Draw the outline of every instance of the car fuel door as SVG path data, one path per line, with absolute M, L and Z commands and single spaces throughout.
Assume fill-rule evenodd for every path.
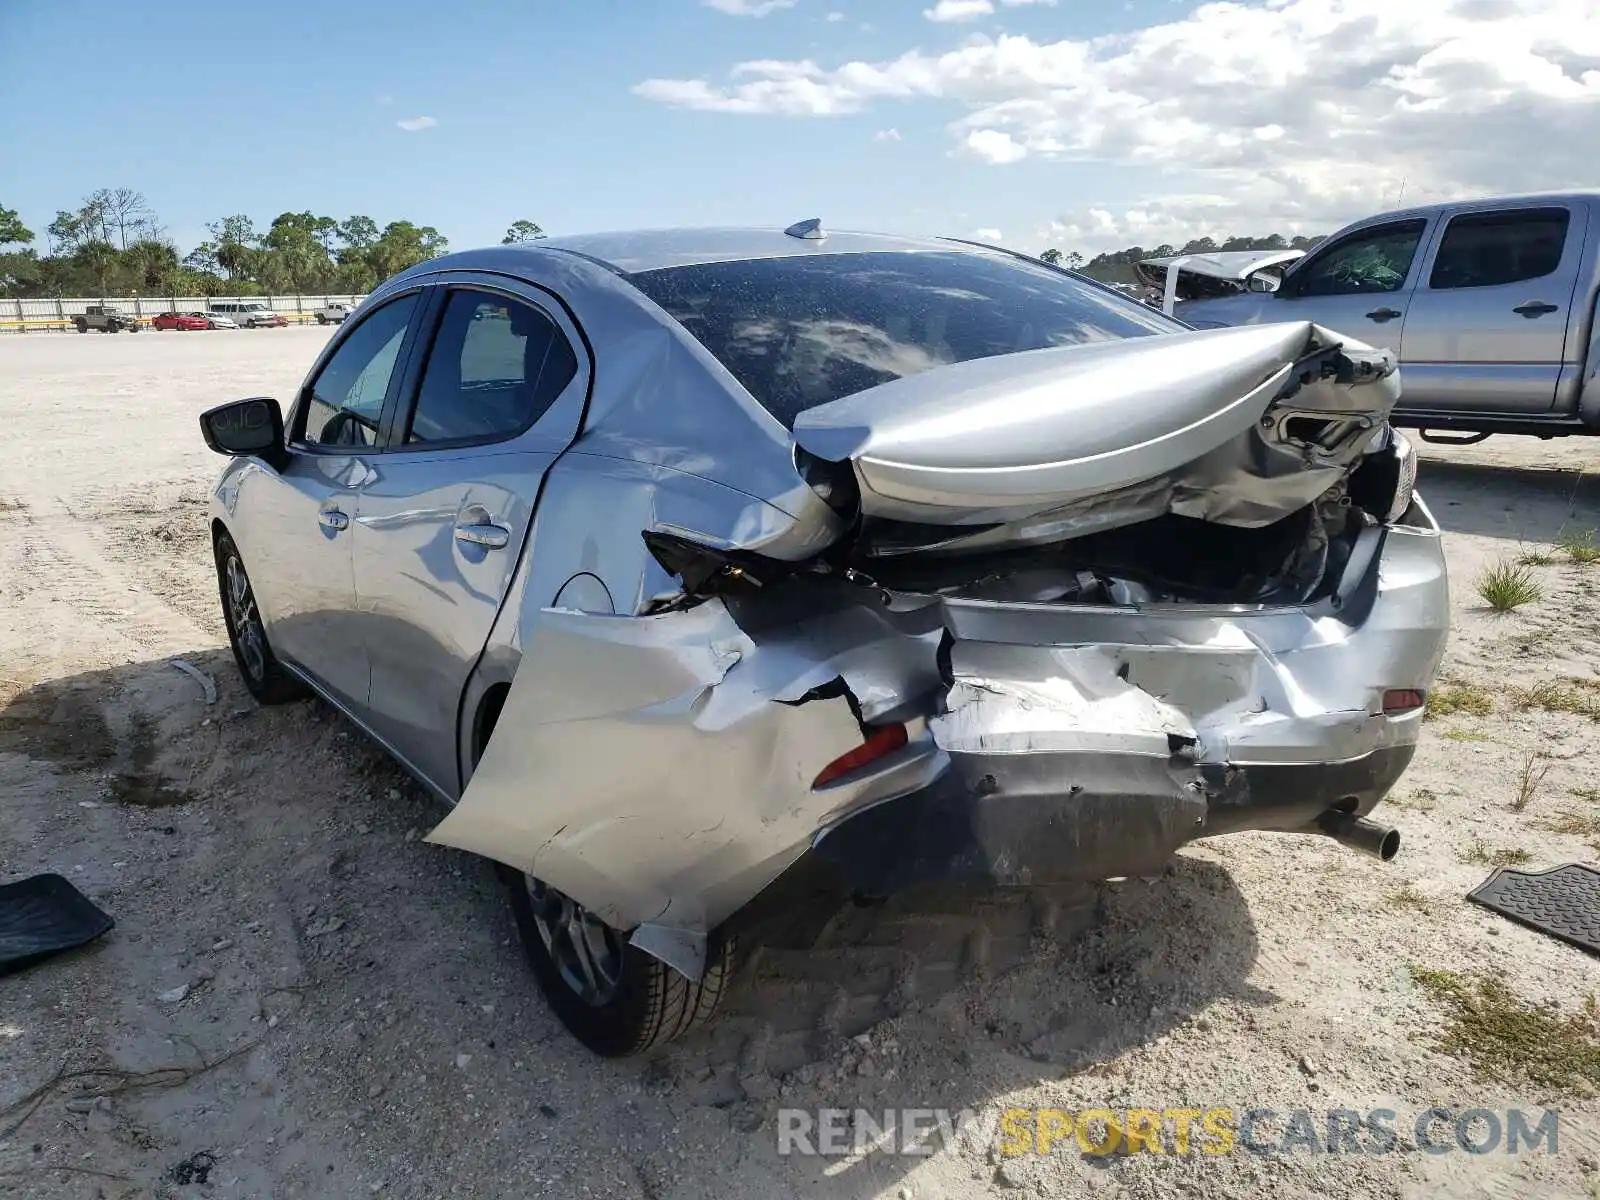
M 465 684 L 482 652 L 525 546 L 544 474 L 578 433 L 590 367 L 575 328 L 552 298 L 530 285 L 464 275 L 441 288 L 430 310 L 433 329 L 405 399 L 388 417 L 387 449 L 362 491 L 354 530 L 355 580 L 372 674 L 369 726 L 396 755 L 448 797 L 459 795 L 458 711 Z

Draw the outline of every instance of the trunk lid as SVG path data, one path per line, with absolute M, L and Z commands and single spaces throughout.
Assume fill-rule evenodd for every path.
M 1304 321 L 1124 339 L 975 359 L 902 378 L 800 413 L 792 435 L 803 452 L 826 462 L 851 465 L 865 520 L 947 528 L 960 545 L 987 548 L 1078 536 L 1170 513 L 1245 527 L 1269 525 L 1315 500 L 1349 473 L 1381 429 L 1400 392 L 1393 356 Z

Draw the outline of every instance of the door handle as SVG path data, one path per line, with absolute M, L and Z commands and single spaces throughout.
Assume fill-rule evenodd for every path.
M 1515 307 L 1512 311 L 1529 319 L 1533 319 L 1543 315 L 1557 311 L 1559 306 L 1551 303 L 1532 301 Z
M 1402 311 L 1387 307 L 1382 307 L 1364 314 L 1368 318 L 1380 324 L 1402 316 Z
M 457 541 L 490 549 L 503 549 L 509 544 L 511 530 L 507 527 L 493 522 L 476 523 L 456 525 L 454 535 Z
M 344 513 L 336 509 L 326 509 L 319 511 L 318 521 L 324 528 L 334 531 L 340 531 L 346 529 L 349 524 L 349 517 Z

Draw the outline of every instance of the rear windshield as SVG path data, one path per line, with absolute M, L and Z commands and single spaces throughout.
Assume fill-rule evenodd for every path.
M 633 274 L 629 280 L 691 332 L 777 419 L 790 429 L 799 412 L 891 380 L 950 363 L 1021 351 L 1179 331 L 1186 327 L 1137 302 L 1042 265 L 984 252 L 951 251 L 805 255 L 666 268 Z

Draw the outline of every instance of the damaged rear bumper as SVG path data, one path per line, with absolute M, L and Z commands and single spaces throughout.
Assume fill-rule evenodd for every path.
M 872 807 L 818 836 L 811 854 L 849 888 L 874 896 L 934 881 L 1029 886 L 1159 874 L 1174 853 L 1197 838 L 1247 830 L 1318 833 L 1317 820 L 1330 811 L 1368 814 L 1398 780 L 1415 752 L 1413 743 L 1390 746 L 1346 762 L 1201 768 L 1179 757 L 1169 761 L 1120 755 L 953 755 L 952 768 L 922 790 Z
M 1400 522 L 1364 532 L 1333 596 L 1309 607 L 1154 606 L 1114 608 L 889 595 L 836 582 L 786 601 L 773 594 L 743 608 L 716 600 L 662 615 L 623 618 L 549 609 L 539 614 L 496 732 L 461 802 L 428 839 L 482 854 L 546 881 L 688 976 L 699 975 L 708 935 L 802 862 L 830 862 L 871 892 L 938 877 L 1030 884 L 1156 873 L 1175 850 L 1196 838 L 1248 829 L 1307 830 L 1327 810 L 1369 812 L 1408 764 L 1422 712 L 1384 713 L 1386 690 L 1428 688 L 1445 646 L 1450 605 L 1439 529 L 1418 499 Z M 905 722 L 907 744 L 821 787 L 822 770 L 861 743 L 863 725 Z

